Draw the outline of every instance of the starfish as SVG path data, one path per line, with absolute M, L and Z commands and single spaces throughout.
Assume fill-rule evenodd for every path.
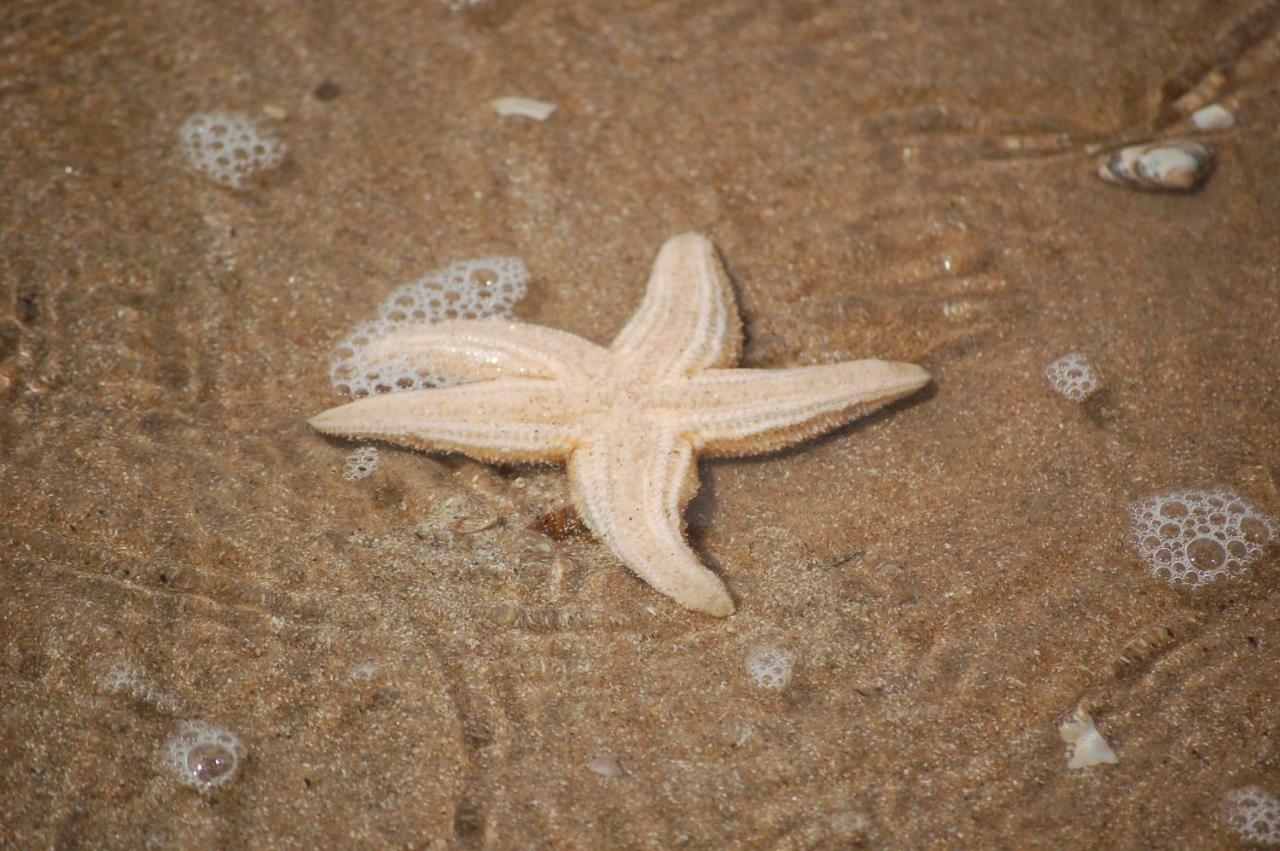
M 322 434 L 378 439 L 426 451 L 460 453 L 484 462 L 553 462 L 567 465 L 573 503 L 587 526 L 640 578 L 687 609 L 723 617 L 735 610 L 723 581 L 701 563 L 684 539 L 683 510 L 698 488 L 697 456 L 741 456 L 778 450 L 835 428 L 926 385 L 930 375 L 917 365 L 870 359 L 786 369 L 737 369 L 743 332 L 733 292 L 713 245 L 700 234 L 684 234 L 668 240 L 659 251 L 639 310 L 607 348 L 560 330 L 502 319 L 452 320 L 395 331 L 374 344 L 374 355 L 393 355 L 466 381 L 458 386 L 374 395 L 327 410 L 309 421 Z

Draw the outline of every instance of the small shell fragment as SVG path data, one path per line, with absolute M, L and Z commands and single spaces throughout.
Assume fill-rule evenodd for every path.
M 557 108 L 556 104 L 525 97 L 511 96 L 507 97 L 501 97 L 491 101 L 491 105 L 500 117 L 514 116 L 529 118 L 539 121 L 545 121 Z
M 602 753 L 590 761 L 587 765 L 589 770 L 602 776 L 609 777 L 616 777 L 622 775 L 622 770 L 617 760 L 612 754 L 606 753 Z
M 1234 115 L 1220 104 L 1212 104 L 1196 110 L 1191 116 L 1191 121 L 1199 130 L 1224 130 L 1233 127 L 1235 123 Z
M 1069 745 L 1068 768 L 1072 769 L 1085 768 L 1102 763 L 1115 764 L 1119 761 L 1112 749 L 1096 728 L 1090 715 L 1082 709 L 1078 709 L 1059 726 L 1059 733 L 1063 741 Z
M 1110 154 L 1096 173 L 1104 181 L 1147 191 L 1191 191 L 1198 187 L 1212 169 L 1213 153 L 1206 145 L 1190 140 L 1173 140 L 1166 142 L 1150 143 L 1128 146 Z

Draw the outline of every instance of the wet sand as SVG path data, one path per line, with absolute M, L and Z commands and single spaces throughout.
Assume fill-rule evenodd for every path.
M 1270 516 L 1280 516 L 1280 280 L 1276 3 L 1144 3 L 506 2 L 455 12 L 441 3 L 17 3 L 0 12 L 0 542 L 0 847 L 1218 848 L 1241 844 L 1221 819 L 1224 794 L 1254 784 L 1280 797 L 1280 568 L 1275 547 L 1239 577 L 1191 591 L 1152 577 L 1129 540 L 1129 503 L 1170 488 L 1227 485 Z M 373 475 L 347 482 L 342 467 L 356 445 L 314 435 L 305 418 L 334 404 L 326 352 L 395 287 L 455 260 L 496 252 L 521 255 L 534 276 L 516 315 L 605 343 L 632 314 L 661 241 L 688 229 L 708 233 L 724 256 L 743 308 L 747 366 L 778 367 L 871 357 L 922 363 L 936 379 L 927 391 L 826 437 L 769 457 L 702 464 L 702 490 L 688 512 L 690 540 L 732 589 L 739 611 L 726 621 L 687 613 L 642 584 L 566 515 L 567 482 L 557 469 L 491 466 L 383 447 Z M 1198 135 L 1218 156 L 1207 185 L 1191 195 L 1137 193 L 1093 176 L 1104 149 L 1187 133 L 1175 103 L 1218 68 L 1233 68 L 1215 99 L 1231 105 L 1236 127 Z M 234 192 L 191 170 L 176 141 L 188 115 L 234 108 L 265 122 L 289 145 L 285 163 Z M 183 785 L 162 759 L 166 741 L 193 719 L 234 732 L 246 751 L 232 781 L 207 793 Z M 1057 723 L 1083 707 L 1120 761 L 1072 771 Z M 1069 350 L 1088 353 L 1104 389 L 1082 405 L 1053 393 L 1043 369 Z M 795 668 L 783 689 L 761 688 L 746 663 L 763 646 L 790 652 Z M 510 94 L 557 103 L 547 121 L 497 117 L 487 102 Z

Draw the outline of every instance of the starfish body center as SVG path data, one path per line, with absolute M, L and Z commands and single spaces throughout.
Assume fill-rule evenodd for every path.
M 655 392 L 671 382 L 651 383 L 638 381 L 622 369 L 616 368 L 599 371 L 588 381 L 564 387 L 564 401 L 566 412 L 585 425 L 584 434 L 605 434 L 614 432 L 620 428 L 653 422 L 661 417 L 654 403 Z

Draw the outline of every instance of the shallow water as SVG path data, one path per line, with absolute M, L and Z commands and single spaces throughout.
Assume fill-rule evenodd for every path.
M 1130 539 L 1130 504 L 1170 489 L 1228 487 L 1269 517 L 1280 516 L 1280 294 L 1274 249 L 1280 230 L 1276 3 L 994 3 L 501 2 L 454 13 L 445 4 L 17 3 L 0 12 L 0 383 L 0 589 L 0 847 L 843 847 L 1230 847 L 1239 841 L 1222 813 L 1234 790 L 1255 786 L 1280 797 L 1280 608 L 1275 544 L 1240 576 L 1191 590 L 1152 576 Z M 343 476 L 353 445 L 316 436 L 304 419 L 333 404 L 328 349 L 398 287 L 456 259 L 520 255 L 533 277 L 515 315 L 604 342 L 628 319 L 661 241 L 687 229 L 713 237 L 734 278 L 747 329 L 746 365 L 772 368 L 873 356 L 924 364 L 935 384 L 885 412 L 775 457 L 702 464 L 703 489 L 688 511 L 691 541 L 731 587 L 739 612 L 725 622 L 686 613 L 638 582 L 568 516 L 565 478 L 555 469 L 501 468 L 382 447 L 371 474 Z M 1234 69 L 1215 97 L 1237 116 L 1234 128 L 1199 135 L 1218 155 L 1207 185 L 1192 195 L 1140 193 L 1097 180 L 1098 160 L 1109 146 L 1187 133 L 1175 104 L 1219 67 Z M 235 192 L 192 171 L 177 132 L 193 113 L 237 109 L 270 126 L 289 147 L 284 162 Z M 176 777 L 168 745 L 191 722 L 230 732 L 244 749 L 230 781 L 207 791 Z M 1058 724 L 1083 708 L 1120 761 L 1072 771 Z M 1054 393 L 1044 369 L 1069 351 L 1086 354 L 1102 388 L 1081 404 Z M 497 117 L 488 102 L 513 94 L 558 104 L 547 121 Z M 782 687 L 753 678 L 752 659 L 790 655 Z

